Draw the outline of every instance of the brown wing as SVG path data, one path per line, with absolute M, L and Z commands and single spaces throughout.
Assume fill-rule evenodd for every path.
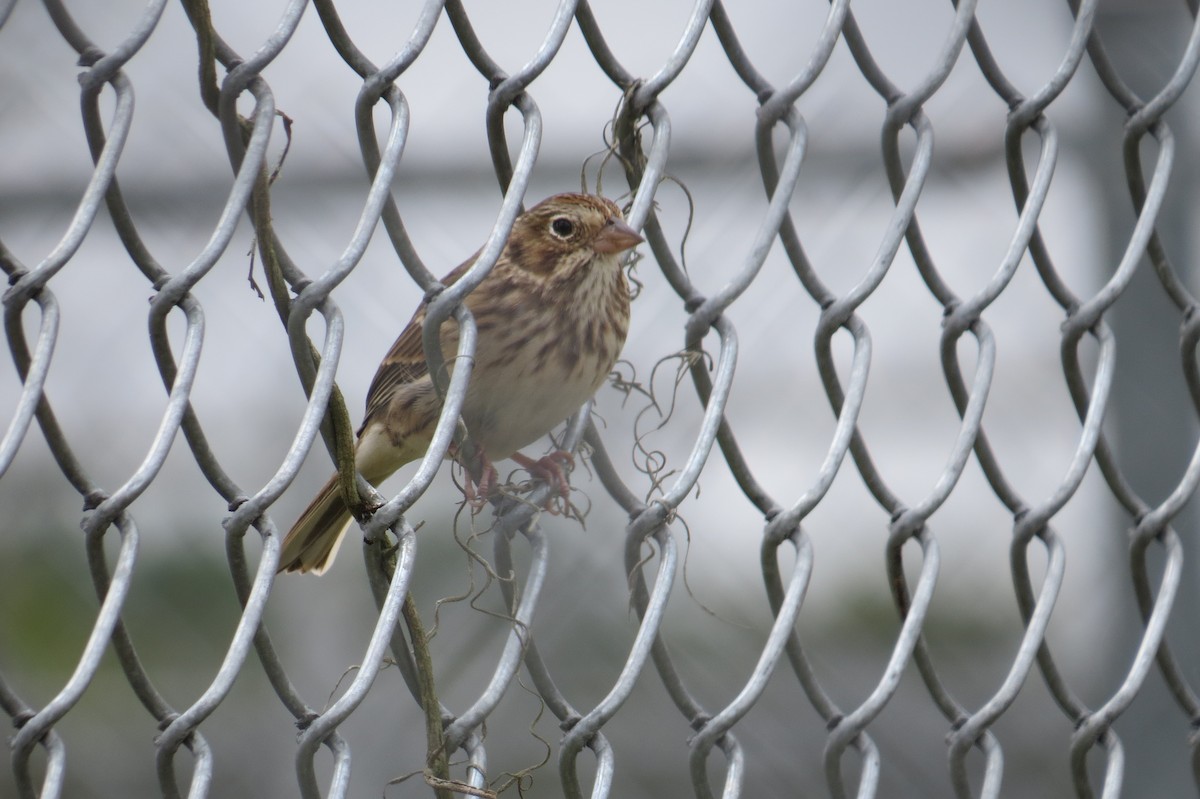
M 398 387 L 414 383 L 429 374 L 423 348 L 422 329 L 426 316 L 426 302 L 422 301 L 413 317 L 395 341 L 382 361 L 368 390 L 364 420 L 358 431 L 359 436 L 373 418 L 382 416 Z M 478 252 L 446 275 L 441 282 L 447 286 L 452 285 L 475 263 Z

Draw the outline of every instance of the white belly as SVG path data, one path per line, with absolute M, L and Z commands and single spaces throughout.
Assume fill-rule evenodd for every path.
M 490 459 L 499 460 L 536 441 L 576 411 L 595 393 L 608 371 L 607 364 L 602 372 L 582 375 L 577 371 L 573 373 L 558 364 L 552 364 L 541 370 L 528 369 L 520 373 L 512 369 L 475 369 L 464 405 L 463 417 L 468 429 L 484 449 Z M 488 354 L 482 351 L 480 362 Z

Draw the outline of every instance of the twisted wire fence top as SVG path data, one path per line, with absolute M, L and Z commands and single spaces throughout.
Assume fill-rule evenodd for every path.
M 5 336 L 15 366 L 1 378 L 0 704 L 14 725 L 0 796 L 419 796 L 887 796 L 1180 795 L 1200 787 L 1192 498 L 1200 481 L 1200 322 L 1193 291 L 1198 16 L 1195 3 L 981 3 L 617 4 L 564 0 L 520 9 L 435 0 L 396 10 L 318 0 L 253 4 L 0 2 L 0 75 L 8 99 L 0 127 L 0 238 Z M 470 374 L 459 369 L 439 387 L 444 410 L 425 459 L 378 490 L 358 477 L 366 578 L 350 563 L 320 581 L 277 575 L 281 535 L 331 466 L 346 468 L 367 375 L 414 305 L 428 298 L 424 350 L 439 375 L 438 326 L 453 318 L 467 359 L 481 336 L 462 300 L 493 267 L 523 207 L 579 184 L 619 200 L 646 242 L 632 264 L 634 328 L 608 386 L 555 433 L 555 446 L 581 453 L 567 514 L 541 512 L 555 488 L 516 472 L 495 507 L 473 515 L 445 472 Z M 483 244 L 474 268 L 448 289 L 436 278 Z

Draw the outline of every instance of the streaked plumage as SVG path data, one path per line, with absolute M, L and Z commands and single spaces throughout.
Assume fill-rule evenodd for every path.
M 643 240 L 623 222 L 620 209 L 608 199 L 584 194 L 560 194 L 543 201 L 517 218 L 505 249 L 487 277 L 465 300 L 478 326 L 477 354 L 461 418 L 490 461 L 506 458 L 540 438 L 577 409 L 601 386 L 625 342 L 629 319 L 629 289 L 620 264 L 621 254 Z M 365 418 L 358 432 L 356 467 L 366 480 L 376 485 L 403 465 L 422 457 L 429 444 L 440 408 L 424 357 L 421 332 L 426 310 L 423 302 L 384 358 L 368 390 Z M 281 553 L 280 570 L 322 573 L 329 566 L 351 521 L 335 476 L 329 481 L 288 533 Z M 458 348 L 457 325 L 450 319 L 441 329 L 442 350 L 449 365 Z M 478 253 L 442 279 L 447 286 L 457 281 L 475 261 Z

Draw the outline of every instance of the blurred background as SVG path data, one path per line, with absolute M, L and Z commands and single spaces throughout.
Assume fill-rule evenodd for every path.
M 51 283 L 62 317 L 46 394 L 91 478 L 111 492 L 138 468 L 160 422 L 166 397 L 146 336 L 150 286 L 130 261 L 103 209 L 77 253 Z M 224 507 L 179 439 L 162 471 L 131 509 L 142 537 L 124 620 L 157 687 L 177 709 L 189 706 L 212 681 L 241 614 L 225 562 Z M 28 705 L 42 708 L 70 678 L 97 612 L 79 527 L 82 499 L 61 475 L 35 426 L 0 482 L 0 675 Z M 660 97 L 671 119 L 670 175 L 655 197 L 664 228 L 700 291 L 714 294 L 744 266 L 767 206 L 754 149 L 756 103 L 708 27 L 683 72 Z M 126 70 L 136 93 L 135 119 L 116 174 L 141 234 L 168 271 L 183 271 L 208 241 L 230 188 L 231 170 L 219 126 L 199 101 L 195 36 L 181 7 L 173 2 Z M 65 233 L 93 169 L 80 120 L 76 57 L 41 4 L 25 0 L 0 27 L 0 240 L 28 268 L 38 266 Z M 776 242 L 757 280 L 728 311 L 741 347 L 727 417 L 759 481 L 786 508 L 814 484 L 836 424 L 813 359 L 818 311 Z M 715 450 L 672 531 L 686 552 L 663 629 L 689 687 L 714 713 L 735 697 L 757 661 L 771 623 L 759 566 L 763 522 Z M 252 229 L 245 219 L 219 262 L 193 291 L 205 311 L 204 351 L 191 401 L 224 468 L 250 494 L 277 471 L 306 405 L 282 327 L 250 285 Z M 413 119 L 393 194 L 418 252 L 435 273 L 448 272 L 487 239 L 501 202 L 483 122 L 488 88 L 443 18 L 419 58 L 398 80 Z M 312 277 L 338 260 L 356 225 L 369 187 L 353 124 L 359 80 L 335 52 L 312 8 L 263 78 L 293 124 L 290 148 L 272 192 L 274 226 L 293 260 Z M 879 145 L 885 108 L 841 42 L 817 81 L 798 101 L 810 138 L 791 212 L 816 273 L 841 296 L 868 272 L 893 210 Z M 960 424 L 938 360 L 942 313 L 903 246 L 883 283 L 860 309 L 874 346 L 860 429 L 881 476 L 907 505 L 919 505 L 942 475 Z M 880 681 L 900 629 L 883 564 L 889 521 L 849 459 L 805 524 L 816 562 L 798 626 L 821 686 L 849 713 Z M 1009 672 L 1023 631 L 1009 568 L 1012 519 L 973 459 L 929 526 L 942 554 L 926 635 L 939 674 L 960 703 L 973 710 L 989 700 Z M 1007 110 L 966 50 L 925 108 L 936 134 L 932 169 L 917 210 L 941 277 L 963 297 L 979 292 L 999 267 L 1017 222 L 1003 149 Z M 594 478 L 577 468 L 572 481 L 592 503 L 585 523 L 543 517 L 552 563 L 533 631 L 560 688 L 578 709 L 595 707 L 620 673 L 636 630 L 623 565 L 625 515 Z M 1061 485 L 1082 431 L 1059 361 L 1063 314 L 1025 256 L 1013 281 L 984 315 L 997 340 L 997 364 L 983 422 L 1006 476 L 1029 505 L 1046 501 Z M 1094 465 L 1053 523 L 1067 547 L 1067 572 L 1047 637 L 1070 689 L 1095 709 L 1125 681 L 1142 632 L 1128 564 L 1128 518 Z M 1091 297 L 1112 275 L 1137 221 L 1122 171 L 1122 111 L 1085 60 L 1047 114 L 1059 137 L 1058 162 L 1041 226 L 1061 277 L 1079 297 Z M 1145 262 L 1108 319 L 1119 341 L 1115 389 L 1105 426 L 1127 480 L 1153 505 L 1181 481 L 1198 434 L 1179 359 L 1179 314 Z M 438 633 L 432 644 L 442 701 L 463 709 L 487 683 L 508 627 L 482 610 L 500 607 L 494 585 L 476 602 L 437 602 L 484 586 L 456 539 L 471 538 L 447 466 L 408 518 L 420 527 L 414 597 Z M 273 588 L 266 623 L 297 690 L 318 709 L 360 658 L 378 615 L 351 545 L 324 578 L 281 577 Z M 67 750 L 67 797 L 156 796 L 153 718 L 141 708 L 111 654 L 79 703 L 57 726 Z M 620 97 L 574 27 L 549 67 L 529 89 L 545 125 L 528 201 L 576 188 Z M 216 753 L 212 796 L 294 797 L 295 725 L 251 656 L 229 697 L 201 728 Z M 784 662 L 736 732 L 746 750 L 744 796 L 823 797 L 826 727 Z M 422 296 L 379 230 L 359 265 L 332 296 L 346 317 L 346 344 L 337 375 L 356 424 L 374 368 Z M 688 726 L 648 667 L 630 700 L 604 729 L 616 752 L 615 797 L 689 796 Z M 354 754 L 349 796 L 429 796 L 420 778 L 388 784 L 424 767 L 423 719 L 394 670 L 384 670 L 364 705 L 341 728 Z M 868 730 L 882 752 L 881 796 L 951 796 L 944 737 L 951 729 L 910 664 L 894 697 Z M 1060 797 L 1073 791 L 1068 753 L 1073 726 L 1034 671 L 994 729 L 1005 755 L 1003 796 Z M 1188 719 L 1153 672 L 1115 728 L 1125 745 L 1125 796 L 1192 796 Z M 1105 1 L 1095 23 L 1123 80 L 1147 98 L 1177 69 L 1194 22 L 1184 3 Z M 1067 50 L 1073 21 L 1068 3 L 982 2 L 976 16 L 1005 75 L 1028 97 L 1050 80 Z M 636 466 L 634 428 L 677 469 L 695 442 L 703 409 L 685 377 L 669 418 L 659 419 L 643 396 L 602 388 L 596 406 L 606 447 L 633 490 L 648 497 L 653 485 Z M 955 12 L 949 2 L 856 0 L 852 11 L 881 70 L 906 91 L 931 70 Z M 535 694 L 514 684 L 487 725 L 490 777 L 525 771 L 522 796 L 561 796 L 555 756 L 561 732 Z M 678 353 L 687 314 L 647 251 L 623 368 L 670 405 Z M 808 64 L 828 5 L 766 1 L 727 8 L 748 57 L 779 87 Z M 692 4 L 612 0 L 593 9 L 616 58 L 635 76 L 653 75 L 679 42 Z M 1180 278 L 1194 291 L 1197 91 L 1191 86 L 1167 115 L 1177 153 L 1159 226 Z M 514 72 L 539 49 L 556 4 L 539 0 L 512 6 L 470 1 L 464 4 L 489 55 Z M 354 43 L 382 64 L 408 39 L 421 4 L 354 3 L 338 8 Z M 1193 505 L 1177 520 L 1187 558 L 1169 636 L 1190 680 L 1198 676 Z M 284 4 L 212 0 L 214 28 L 241 56 L 250 56 L 275 29 Z M 74 20 L 104 50 L 119 44 L 146 10 L 140 3 L 67 3 Z M 332 470 L 319 443 L 270 516 L 285 530 Z M 0 419 L 13 416 L 21 384 L 13 367 L 0 368 Z M 840 371 L 849 374 L 849 338 L 834 338 Z M 627 192 L 622 174 L 604 172 L 606 195 Z M 0 797 L 16 795 L 11 770 L 0 768 Z M 965 339 L 958 355 L 969 375 L 977 354 Z M 411 466 L 383 486 L 390 496 L 413 474 Z M 509 142 L 520 141 L 520 115 L 508 113 Z M 843 768 L 853 786 L 860 762 L 850 753 Z M 914 578 L 922 558 L 910 544 L 906 566 Z M 31 337 L 41 320 L 29 309 L 21 322 Z M 709 760 L 717 785 L 725 768 L 718 753 Z M 1045 552 L 1032 547 L 1036 580 Z M 1098 785 L 1104 758 L 1089 759 Z

